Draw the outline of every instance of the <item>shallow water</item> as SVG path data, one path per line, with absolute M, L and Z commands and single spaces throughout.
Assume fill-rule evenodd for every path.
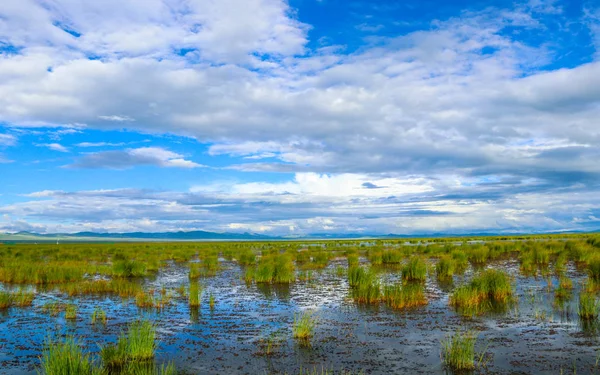
M 78 337 L 89 351 L 97 353 L 101 344 L 115 341 L 119 333 L 134 319 L 143 316 L 155 321 L 158 325 L 159 347 L 157 362 L 173 360 L 181 372 L 196 374 L 243 374 L 294 373 L 301 369 L 319 369 L 360 371 L 370 374 L 406 373 L 445 374 L 440 358 L 440 341 L 448 334 L 460 328 L 478 331 L 477 352 L 482 352 L 480 372 L 503 374 L 546 374 L 595 372 L 599 345 L 598 332 L 580 325 L 577 315 L 577 289 L 564 309 L 553 307 L 554 297 L 553 290 L 559 281 L 552 276 L 550 288 L 546 279 L 521 276 L 517 260 L 496 261 L 487 267 L 506 269 L 515 279 L 518 303 L 506 313 L 487 315 L 470 320 L 460 317 L 448 305 L 449 286 L 440 286 L 433 276 L 427 279 L 426 288 L 429 305 L 401 313 L 383 305 L 374 307 L 357 306 L 349 297 L 349 289 L 345 276 L 336 277 L 335 268 L 346 264 L 346 260 L 335 260 L 323 271 L 313 271 L 314 281 L 297 282 L 289 286 L 246 285 L 241 278 L 243 271 L 235 262 L 221 261 L 223 269 L 215 277 L 203 279 L 204 291 L 199 311 L 190 310 L 185 299 L 175 297 L 172 304 L 162 311 L 138 309 L 132 300 L 124 301 L 117 297 L 86 297 L 71 299 L 56 292 L 39 292 L 31 308 L 12 308 L 0 315 L 0 374 L 34 374 L 39 365 L 43 342 L 48 338 L 72 335 Z M 295 313 L 304 310 L 316 311 L 318 324 L 311 348 L 300 347 L 291 336 L 291 326 Z M 148 288 L 174 288 L 187 283 L 187 268 L 172 264 L 160 271 L 155 278 L 143 281 Z M 53 318 L 41 310 L 41 305 L 53 300 L 78 303 L 78 320 L 69 323 L 62 315 Z M 91 326 L 90 317 L 95 307 L 102 307 L 110 318 L 107 326 Z M 277 344 L 271 356 L 262 355 L 262 340 L 273 336 Z M 576 288 L 584 275 L 570 266 L 568 273 Z M 382 273 L 382 278 L 390 281 L 398 278 L 399 271 L 390 270 Z M 454 277 L 454 285 L 466 282 L 473 271 L 469 269 L 465 275 Z M 211 311 L 208 302 L 210 292 L 216 297 L 216 307 Z

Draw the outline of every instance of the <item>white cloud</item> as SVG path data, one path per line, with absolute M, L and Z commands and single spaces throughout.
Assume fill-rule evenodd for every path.
M 203 167 L 203 165 L 184 159 L 183 155 L 158 147 L 142 147 L 122 150 L 104 151 L 86 154 L 67 167 L 74 168 L 90 168 L 127 169 L 135 166 L 146 165 L 171 168 L 192 168 Z
M 5 146 L 12 146 L 16 144 L 17 140 L 17 139 L 14 135 L 8 134 L 0 134 L 0 147 Z
M 56 143 L 47 143 L 45 144 L 37 144 L 37 146 L 41 147 L 45 147 L 51 150 L 65 153 L 69 152 L 69 149 L 60 144 Z
M 84 142 L 76 144 L 75 145 L 75 146 L 84 148 L 97 147 L 116 147 L 123 146 L 126 144 L 123 142 L 119 142 L 115 143 L 111 142 Z
M 75 0 L 61 0 L 43 3 L 30 0 L 5 0 L 1 11 L 0 34 L 8 43 L 18 46 L 56 46 L 88 54 L 111 58 L 143 56 L 169 56 L 173 50 L 185 48 L 200 51 L 201 57 L 224 61 L 248 61 L 248 55 L 252 52 L 288 55 L 302 52 L 306 39 L 307 26 L 295 20 L 287 3 L 279 0 L 224 0 L 220 1 L 196 0 L 181 2 L 176 0 L 122 1 L 111 0 L 93 3 L 89 2 L 82 3 Z
M 6 159 L 1 153 L 0 155 L 0 164 L 6 164 L 11 163 L 14 161 L 12 160 Z
M 136 121 L 132 118 L 127 116 L 111 115 L 107 116 L 108 115 L 101 115 L 97 117 L 103 120 L 119 122 L 132 121 Z

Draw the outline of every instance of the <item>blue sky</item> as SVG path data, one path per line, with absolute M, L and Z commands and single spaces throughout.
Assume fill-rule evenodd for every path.
M 245 232 L 290 236 L 324 233 L 407 234 L 415 233 L 536 232 L 600 229 L 600 5 L 599 1 L 455 1 L 221 0 L 165 0 L 82 2 L 78 0 L 7 0 L 0 5 L 0 231 L 73 232 L 90 230 L 105 232 L 194 230 Z

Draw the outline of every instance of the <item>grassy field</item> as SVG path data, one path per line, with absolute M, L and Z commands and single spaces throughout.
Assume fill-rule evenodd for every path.
M 575 301 L 578 307 L 576 314 L 582 331 L 597 322 L 600 310 L 600 236 L 592 234 L 501 237 L 267 242 L 150 242 L 33 244 L 0 244 L 0 308 L 9 316 L 28 309 L 53 319 L 86 322 L 102 337 L 91 346 L 88 331 L 49 336 L 38 343 L 43 349 L 36 360 L 22 365 L 47 374 L 174 374 L 182 370 L 166 355 L 156 356 L 161 349 L 161 334 L 168 339 L 168 330 L 158 334 L 155 320 L 168 317 L 171 308 L 186 308 L 190 315 L 190 324 L 200 324 L 202 311 L 218 312 L 223 296 L 207 285 L 225 273 L 247 288 L 312 288 L 317 279 L 334 280 L 332 293 L 344 293 L 345 304 L 355 309 L 365 308 L 388 309 L 396 312 L 425 311 L 431 300 L 440 300 L 431 291 L 433 287 L 445 292 L 447 314 L 466 324 L 482 317 L 490 319 L 519 310 L 519 299 L 526 298 L 519 285 L 526 280 L 547 280 L 548 292 L 555 297 L 551 304 L 557 309 L 567 301 Z M 456 329 L 437 344 L 440 369 L 451 371 L 475 370 L 494 365 L 493 354 L 476 330 Z M 297 311 L 290 308 L 292 316 L 287 329 L 280 329 L 257 341 L 258 355 L 271 356 L 284 341 L 290 340 L 304 351 L 318 350 L 322 324 L 318 304 L 311 310 Z M 114 317 L 100 305 L 106 299 L 128 308 L 132 315 Z M 184 282 L 156 285 L 158 274 L 167 274 L 175 270 L 185 273 Z M 322 373 L 349 373 L 347 368 L 329 368 L 329 363 L 312 364 L 308 371 Z M 546 306 L 531 296 L 532 308 L 538 321 L 547 318 Z M 498 264 L 515 264 L 518 273 L 512 274 Z M 288 374 L 307 372 L 307 367 L 285 369 Z M 252 369 L 258 373 L 281 372 L 266 368 Z M 581 282 L 574 282 L 573 275 L 581 275 Z M 351 371 L 362 372 L 354 366 Z

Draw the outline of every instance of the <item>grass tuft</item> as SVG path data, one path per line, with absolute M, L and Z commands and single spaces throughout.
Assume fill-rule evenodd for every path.
M 294 319 L 292 330 L 294 338 L 298 339 L 304 344 L 309 344 L 310 339 L 313 337 L 317 319 L 312 313 L 308 312 L 302 312 L 304 313 L 295 314 Z
M 49 375 L 97 375 L 101 374 L 101 370 L 95 366 L 89 355 L 83 353 L 78 342 L 73 337 L 68 337 L 62 342 L 47 342 L 42 355 L 42 370 L 44 374 Z
M 445 365 L 455 371 L 460 371 L 471 370 L 475 368 L 475 345 L 477 337 L 473 332 L 465 332 L 463 333 L 459 331 L 445 338 L 442 342 L 442 358 Z

